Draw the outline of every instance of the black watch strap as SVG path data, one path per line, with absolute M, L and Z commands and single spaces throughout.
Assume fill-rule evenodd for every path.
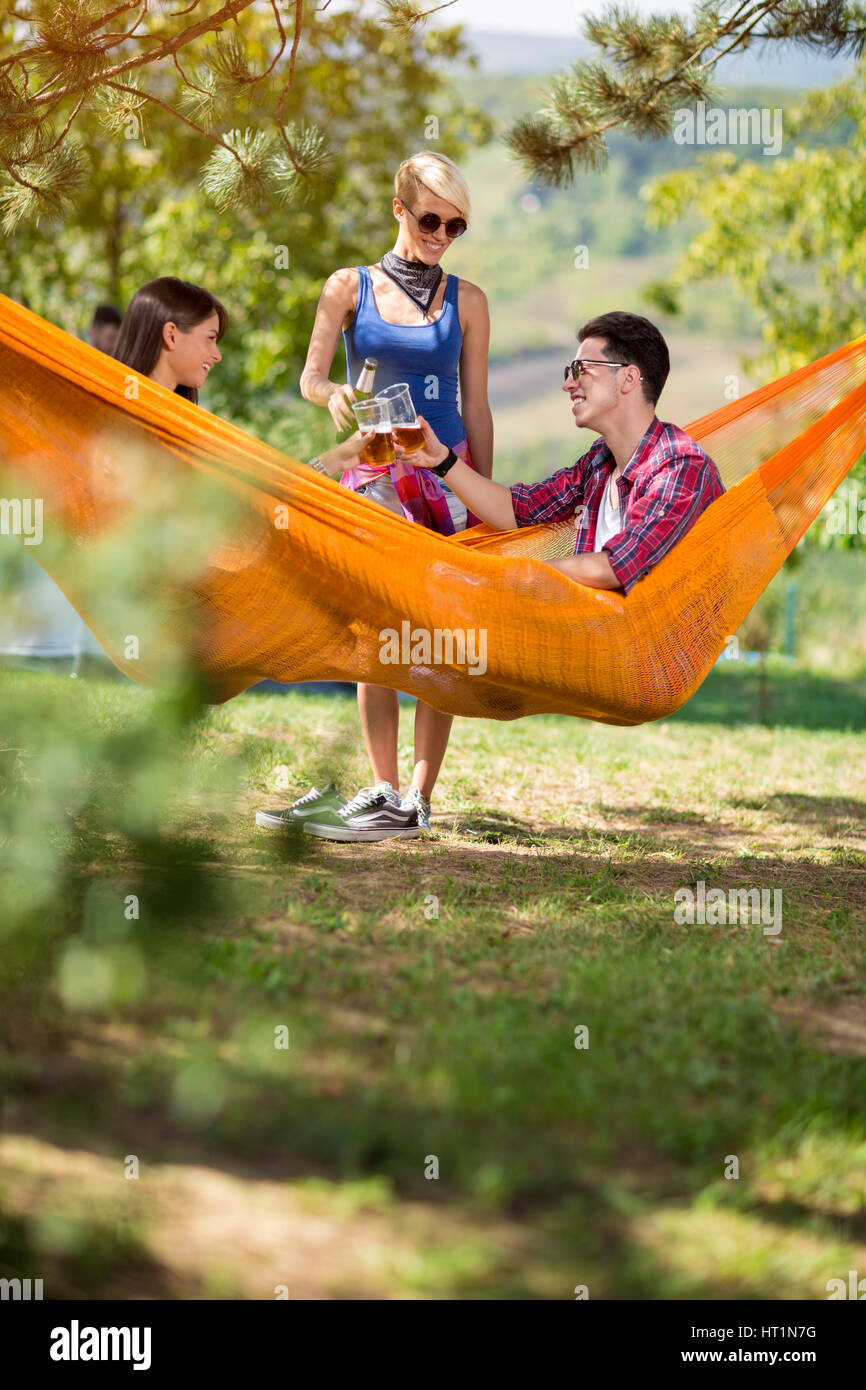
M 449 470 L 459 461 L 459 456 L 455 453 L 453 449 L 449 449 L 448 454 L 441 464 L 435 467 L 431 470 L 440 477 L 444 477 Z

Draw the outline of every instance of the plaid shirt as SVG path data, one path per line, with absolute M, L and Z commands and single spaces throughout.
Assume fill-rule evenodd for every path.
M 682 537 L 705 508 L 725 491 L 716 465 L 692 438 L 678 427 L 655 418 L 617 480 L 623 528 L 603 545 L 615 574 L 626 594 Z M 602 437 L 576 463 L 533 485 L 515 484 L 510 488 L 517 527 L 563 519 L 574 514 L 576 530 L 575 554 L 595 550 L 596 528 L 605 491 L 616 463 Z

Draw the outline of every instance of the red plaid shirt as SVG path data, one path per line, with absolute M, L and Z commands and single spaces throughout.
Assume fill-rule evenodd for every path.
M 615 574 L 626 594 L 681 539 L 708 505 L 725 491 L 717 468 L 711 458 L 680 428 L 655 418 L 617 480 L 623 528 L 603 545 Z M 545 480 L 532 485 L 516 484 L 510 488 L 517 527 L 561 519 L 574 514 L 576 530 L 575 553 L 592 552 L 603 495 L 616 463 L 602 437 L 575 464 L 561 469 Z

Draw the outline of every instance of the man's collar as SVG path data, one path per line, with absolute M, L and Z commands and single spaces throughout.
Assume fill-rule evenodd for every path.
M 636 465 L 636 460 L 640 458 L 651 444 L 656 443 L 656 438 L 663 428 L 658 418 L 655 414 L 649 426 L 635 448 L 628 462 L 623 469 L 621 476 L 629 476 Z M 604 437 L 600 436 L 593 447 L 598 450 L 597 456 L 592 460 L 591 467 L 597 467 L 603 464 L 615 463 L 612 453 Z

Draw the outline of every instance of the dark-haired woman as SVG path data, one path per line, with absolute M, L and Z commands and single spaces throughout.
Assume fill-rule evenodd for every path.
M 227 329 L 228 317 L 225 308 L 209 291 L 189 282 L 166 276 L 147 283 L 134 295 L 124 316 L 114 356 L 133 370 L 194 402 L 210 371 L 222 359 L 218 344 Z
M 228 326 L 228 312 L 218 299 L 205 289 L 190 282 L 167 276 L 146 283 L 133 297 L 123 319 L 114 356 L 134 371 L 195 403 L 212 367 L 223 359 L 218 345 Z M 311 461 L 316 470 L 335 477 L 357 461 L 366 437 L 357 431 L 350 438 Z

